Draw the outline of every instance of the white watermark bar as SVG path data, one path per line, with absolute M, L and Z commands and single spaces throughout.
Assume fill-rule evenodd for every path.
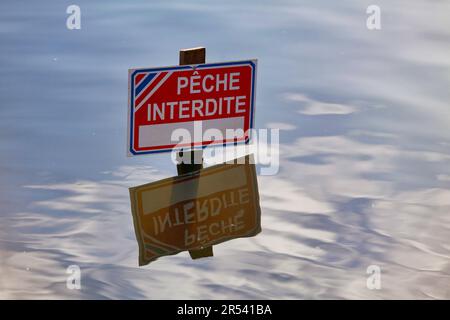
M 177 127 L 172 131 L 168 144 L 176 144 L 172 151 L 171 158 L 173 163 L 177 164 L 181 162 L 196 164 L 201 164 L 203 160 L 209 165 L 224 163 L 234 163 L 234 160 L 249 154 L 253 154 L 254 164 L 259 165 L 259 175 L 277 175 L 280 166 L 279 137 L 279 129 L 252 129 L 245 132 L 241 129 L 230 129 L 230 125 L 226 126 L 213 127 L 214 123 L 202 121 L 195 121 L 190 128 L 182 127 Z M 203 149 L 203 157 L 191 159 L 193 153 L 189 152 L 184 152 L 180 155 L 179 151 L 186 151 L 196 149 Z M 203 141 L 207 141 L 211 144 L 205 147 L 201 146 Z M 216 145 L 215 141 L 226 141 L 226 143 Z M 234 118 L 225 119 L 233 125 Z M 245 137 L 251 139 L 250 141 L 245 141 Z M 221 124 L 223 119 L 216 123 Z M 148 130 L 154 130 L 152 127 Z M 148 135 L 149 131 L 144 134 Z

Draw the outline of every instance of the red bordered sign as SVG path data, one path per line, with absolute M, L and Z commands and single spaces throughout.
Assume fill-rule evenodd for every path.
M 192 147 L 204 147 L 210 145 L 223 145 L 249 142 L 254 120 L 255 89 L 257 60 L 242 61 L 143 69 L 129 69 L 128 144 L 128 156 L 152 153 Z M 180 129 L 191 136 L 192 140 L 188 144 L 177 138 L 176 134 Z M 231 137 L 229 132 L 235 132 Z

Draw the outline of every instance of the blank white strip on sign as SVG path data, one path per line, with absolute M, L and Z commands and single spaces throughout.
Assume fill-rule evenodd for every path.
M 215 140 L 221 141 L 227 138 L 226 134 L 226 130 L 233 130 L 242 129 L 235 137 L 239 139 L 243 139 L 245 134 L 243 130 L 245 117 L 235 117 L 233 118 L 227 118 L 198 121 L 197 123 L 201 123 L 201 132 L 194 133 L 194 122 L 182 122 L 165 124 L 145 125 L 139 127 L 139 148 L 160 146 L 176 144 L 182 142 L 191 143 L 188 141 L 172 141 L 171 138 L 174 131 L 178 129 L 186 129 L 190 136 L 192 142 L 197 142 Z M 213 131 L 209 129 L 212 129 L 222 136 L 222 139 L 217 139 L 220 137 L 214 136 Z M 213 137 L 209 136 L 203 139 L 203 134 L 213 134 Z
M 177 183 L 172 183 L 166 186 L 149 190 L 142 193 L 142 202 L 144 215 L 150 214 L 158 210 L 172 206 L 180 202 L 188 200 L 193 200 L 226 190 L 248 186 L 249 182 L 247 181 L 246 170 L 244 166 L 232 165 L 224 165 L 227 169 L 206 175 L 201 175 L 194 180 L 189 180 Z

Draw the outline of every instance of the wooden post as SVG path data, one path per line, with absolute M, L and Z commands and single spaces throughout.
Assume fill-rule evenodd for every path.
M 206 61 L 206 49 L 203 47 L 199 47 L 197 48 L 193 48 L 180 50 L 179 57 L 179 65 L 204 64 Z M 198 150 L 193 150 L 192 148 L 191 152 L 190 163 L 186 163 L 181 160 L 181 163 L 177 163 L 177 171 L 178 175 L 180 175 L 191 172 L 199 170 L 203 168 L 203 153 L 202 149 Z M 196 250 L 190 250 L 189 253 L 192 259 L 196 259 L 200 258 L 213 256 L 212 246 L 211 246 Z M 179 151 L 179 160 L 183 155 L 183 151 Z

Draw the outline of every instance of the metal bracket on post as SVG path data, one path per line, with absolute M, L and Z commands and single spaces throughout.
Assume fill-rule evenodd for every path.
M 183 152 L 185 151 L 180 151 L 178 155 L 179 162 L 177 165 L 177 171 L 178 175 L 196 171 L 203 168 L 203 150 L 202 149 L 198 150 L 191 150 L 187 152 L 191 152 L 190 157 L 186 157 L 191 160 L 186 164 L 183 160 Z M 203 47 L 198 47 L 196 48 L 184 49 L 180 50 L 179 57 L 179 65 L 204 64 L 206 61 L 206 49 Z M 196 259 L 200 258 L 213 256 L 213 250 L 211 246 L 200 249 L 194 250 L 190 250 L 189 253 L 192 259 Z

